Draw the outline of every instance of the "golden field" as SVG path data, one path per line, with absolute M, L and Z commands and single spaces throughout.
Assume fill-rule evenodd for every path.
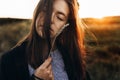
M 112 17 L 107 17 L 100 19 L 90 18 L 86 18 L 82 19 L 86 25 L 85 32 L 85 43 L 87 56 L 86 57 L 86 68 L 89 72 L 92 80 L 120 80 L 120 16 L 110 16 Z M 1 18 L 0 21 L 0 55 L 5 54 L 3 53 L 7 51 L 11 48 L 21 39 L 28 33 L 30 28 L 31 22 L 31 20 L 24 19 L 15 19 L 5 18 Z

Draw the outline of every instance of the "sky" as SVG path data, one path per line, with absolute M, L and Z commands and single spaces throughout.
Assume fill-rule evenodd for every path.
M 80 8 L 79 13 L 80 17 L 88 17 L 101 18 L 107 16 L 120 16 L 120 0 L 78 0 L 78 1 L 80 4 Z M 34 9 L 37 4 L 39 0 L 0 0 L 0 17 L 18 18 L 32 18 L 33 13 Z

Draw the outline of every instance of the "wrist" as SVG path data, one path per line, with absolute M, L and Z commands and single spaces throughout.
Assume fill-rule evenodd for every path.
M 43 79 L 38 77 L 33 74 L 32 76 L 33 76 L 35 80 L 45 80 Z

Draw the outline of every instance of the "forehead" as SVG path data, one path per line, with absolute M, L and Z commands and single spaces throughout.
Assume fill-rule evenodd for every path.
M 53 0 L 55 1 L 53 5 L 53 11 L 58 11 L 64 13 L 67 17 L 69 13 L 69 9 L 68 5 L 65 0 Z

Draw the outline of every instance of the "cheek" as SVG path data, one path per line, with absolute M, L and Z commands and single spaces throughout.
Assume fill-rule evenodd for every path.
M 40 28 L 36 26 L 35 28 L 38 35 L 41 36 L 42 36 L 42 29 L 40 29 Z
M 58 32 L 59 34 L 59 32 L 64 25 L 64 23 L 58 23 L 60 24 L 55 24 L 50 28 L 52 29 L 51 36 L 55 36 Z
M 64 21 L 56 20 L 55 24 L 57 27 L 59 29 L 63 27 L 65 25 L 66 21 Z
M 65 23 L 59 23 L 61 22 L 55 24 L 53 29 L 57 32 L 63 27 Z

